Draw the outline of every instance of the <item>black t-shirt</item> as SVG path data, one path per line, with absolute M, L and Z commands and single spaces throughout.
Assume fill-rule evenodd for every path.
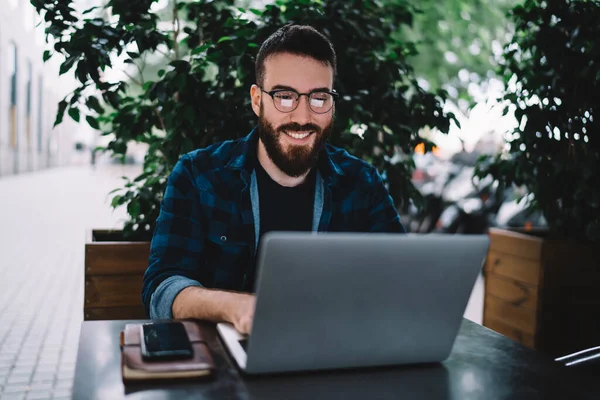
M 272 179 L 259 163 L 257 163 L 256 172 L 259 195 L 260 215 L 260 236 L 271 231 L 312 231 L 316 174 L 314 167 L 305 180 L 301 185 L 294 187 L 285 187 L 280 185 Z

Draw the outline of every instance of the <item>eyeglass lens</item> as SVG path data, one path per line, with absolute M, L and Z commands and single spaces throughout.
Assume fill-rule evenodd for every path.
M 291 91 L 282 91 L 274 94 L 273 99 L 275 107 L 280 111 L 287 112 L 293 111 L 298 105 L 300 96 L 298 93 Z M 314 92 L 309 95 L 309 106 L 311 110 L 317 113 L 324 113 L 330 110 L 333 104 L 333 97 L 331 94 L 324 92 Z

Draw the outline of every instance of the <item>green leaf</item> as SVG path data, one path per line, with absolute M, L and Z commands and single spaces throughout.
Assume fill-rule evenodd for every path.
M 137 201 L 133 201 L 128 204 L 127 209 L 129 215 L 134 218 L 140 215 L 140 213 L 141 207 L 139 202 Z
M 259 10 L 254 8 L 251 8 L 248 10 L 258 16 L 262 16 L 263 14 L 263 12 Z
M 96 9 L 100 8 L 99 6 L 96 6 L 92 7 L 86 10 L 82 13 L 82 15 L 86 15 L 90 13 Z
M 74 121 L 79 122 L 80 122 L 80 113 L 79 109 L 75 108 L 70 108 L 68 112 L 68 113 Z
M 145 91 L 147 91 L 156 83 L 152 81 L 148 81 L 143 84 L 142 89 Z
M 217 42 L 218 43 L 220 43 L 228 41 L 234 40 L 234 37 L 228 36 L 224 36 L 220 38 Z
M 103 114 L 105 110 L 104 109 L 100 104 L 100 103 L 97 97 L 93 96 L 89 96 L 86 101 L 86 105 L 91 109 L 95 111 L 99 114 Z
M 80 57 L 79 53 L 78 55 L 75 56 L 71 56 L 66 59 L 66 61 L 61 64 L 59 72 L 59 75 L 62 75 L 68 71 Z
M 87 117 L 86 115 L 86 120 L 90 126 L 91 127 L 94 129 L 95 129 L 99 130 L 100 128 L 99 124 L 96 118 L 93 117 L 88 115 Z
M 152 171 L 148 172 L 146 172 L 142 174 L 135 178 L 133 182 L 140 182 L 148 178 L 152 173 Z
M 111 202 L 111 207 L 114 208 L 115 208 L 122 204 L 121 203 L 123 196 L 121 195 L 118 195 L 114 196 Z
M 172 61 L 169 65 L 173 66 L 177 72 L 181 72 L 186 73 L 190 71 L 191 67 L 189 63 L 189 62 L 182 60 L 175 60 L 177 61 Z
M 62 123 L 64 116 L 65 111 L 69 103 L 65 100 L 61 100 L 63 101 L 59 102 L 58 109 L 55 121 L 54 126 L 55 127 L 61 123 Z
M 165 74 L 166 71 L 164 69 L 160 69 L 157 74 L 159 78 L 160 77 L 162 78 Z
M 49 50 L 45 50 L 43 54 L 43 60 L 44 62 L 48 61 L 51 57 L 51 52 Z
M 209 43 L 204 43 L 204 44 L 194 49 L 193 48 L 192 54 L 195 55 L 202 53 L 208 50 L 211 46 L 211 44 Z

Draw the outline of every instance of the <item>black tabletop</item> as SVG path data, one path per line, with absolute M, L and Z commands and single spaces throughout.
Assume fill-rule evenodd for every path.
M 498 399 L 600 399 L 600 379 L 597 384 L 592 377 L 562 366 L 554 361 L 486 328 L 464 319 L 450 357 L 445 362 L 429 365 L 377 368 L 249 377 L 239 372 L 218 337 L 214 324 L 198 322 L 203 329 L 217 366 L 215 379 L 183 383 L 158 383 L 122 385 L 120 363 L 119 333 L 126 323 L 143 321 L 85 321 L 82 327 L 73 390 L 73 399 L 238 399 L 396 399 L 400 398 L 437 400 Z

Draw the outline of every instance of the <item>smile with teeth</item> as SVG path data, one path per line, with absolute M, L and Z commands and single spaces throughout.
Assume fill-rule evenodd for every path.
M 300 140 L 305 138 L 309 136 L 312 132 L 298 133 L 289 132 L 285 132 L 288 136 L 292 137 L 292 138 Z

